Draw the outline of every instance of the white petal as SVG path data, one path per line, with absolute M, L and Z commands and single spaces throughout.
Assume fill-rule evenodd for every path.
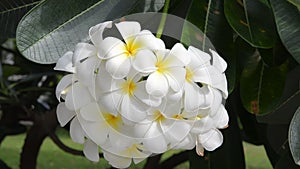
M 170 86 L 175 92 L 179 92 L 182 88 L 185 81 L 186 70 L 182 67 L 182 68 L 175 67 L 177 68 L 171 68 L 167 70 L 169 70 L 166 74 L 166 76 L 168 80 Z
M 166 78 L 163 74 L 157 72 L 153 72 L 148 78 L 146 84 L 146 89 L 149 94 L 154 96 L 157 97 L 162 97 L 166 95 L 168 91 L 169 86 L 168 82 Z
M 126 55 L 121 55 L 117 56 L 108 60 L 106 63 L 106 70 L 111 74 L 114 79 L 121 79 L 128 75 L 128 74 L 130 70 L 131 65 L 130 60 Z
M 169 99 L 166 103 L 166 104 L 163 111 L 161 113 L 165 116 L 169 118 L 173 118 L 175 117 L 173 116 L 180 115 L 181 111 L 181 105 L 180 101 L 178 102 L 169 102 Z
M 120 132 L 115 130 L 111 130 L 109 134 L 109 139 L 111 143 L 112 147 L 113 147 L 120 150 L 124 149 L 132 145 L 134 140 L 133 138 L 129 137 L 126 135 Z
M 138 52 L 137 53 L 135 59 L 133 61 L 133 67 L 138 71 L 144 73 L 150 73 L 156 70 L 157 69 L 155 65 L 156 61 L 157 61 L 156 57 L 152 51 L 148 50 L 142 50 Z
M 166 99 L 170 102 L 175 102 L 175 103 L 182 99 L 183 91 L 184 90 L 181 90 L 177 92 L 173 91 L 174 90 L 169 90 L 168 95 L 167 93 Z
M 163 41 L 160 39 L 155 37 L 151 32 L 147 30 L 144 30 L 137 34 L 133 42 L 133 46 L 137 46 L 141 49 L 149 49 L 154 51 L 159 50 L 163 50 L 165 49 L 165 45 Z
M 122 116 L 131 121 L 135 122 L 139 122 L 144 119 L 145 119 L 147 114 L 145 110 L 145 105 L 140 103 L 135 100 L 135 98 L 131 96 L 125 95 L 123 98 L 121 105 L 121 112 L 120 112 Z
M 196 143 L 196 138 L 194 137 L 190 134 L 188 134 L 181 142 L 174 147 L 174 149 L 181 149 L 190 150 L 194 148 Z
M 146 91 L 146 82 L 144 81 L 137 83 L 137 88 L 134 92 L 134 96 L 138 98 L 137 99 L 150 106 L 151 107 L 156 107 L 160 105 L 161 103 L 161 98 L 159 98 L 149 95 Z
M 88 57 L 95 56 L 96 54 L 96 50 L 95 46 L 92 45 L 87 43 L 78 43 L 75 48 L 74 55 L 72 61 L 73 65 L 75 65 L 83 59 L 87 58 Z
M 115 24 L 120 33 L 124 39 L 125 41 L 129 38 L 131 38 L 137 34 L 141 31 L 141 27 L 139 23 L 138 22 L 130 21 L 126 21 L 118 23 Z M 126 43 L 128 43 L 127 41 Z
M 202 118 L 199 120 L 195 120 L 193 123 L 193 127 L 191 131 L 193 133 L 199 134 L 204 133 L 210 131 L 213 127 L 214 129 L 214 125 L 215 125 L 213 120 L 209 116 L 205 116 L 207 117 Z
M 89 139 L 87 139 L 84 144 L 84 147 L 83 152 L 85 156 L 85 157 L 94 162 L 98 162 L 99 160 L 98 148 L 97 144 L 96 144 L 92 141 Z
M 92 98 L 87 88 L 83 86 L 77 82 L 72 85 L 70 91 L 67 93 L 65 103 L 67 108 L 71 110 L 77 110 L 82 107 L 86 105 L 92 101 Z
M 210 107 L 211 113 L 210 111 L 210 116 L 215 116 L 219 109 L 222 104 L 223 99 L 222 96 L 222 92 L 217 89 L 209 87 L 209 90 L 212 92 L 214 97 L 213 96 L 213 101 Z
M 66 88 L 72 84 L 73 78 L 73 74 L 69 74 L 65 76 L 64 76 L 57 85 L 55 93 L 56 95 L 57 100 L 60 100 L 61 96 L 64 92 L 63 92 Z
M 213 101 L 213 96 L 214 96 L 211 90 L 209 90 L 207 86 L 200 87 L 193 83 L 185 83 L 185 89 L 184 106 L 186 111 L 189 112 L 194 112 L 199 110 L 200 109 L 204 109 L 211 106 L 211 105 Z
M 110 153 L 111 152 L 103 151 L 103 155 L 106 160 L 109 161 L 109 165 L 110 163 L 113 167 L 118 168 L 128 168 L 130 165 L 132 161 L 132 159 L 130 158 L 118 156 L 118 155 Z
M 172 146 L 176 145 L 184 139 L 189 133 L 192 127 L 191 125 L 182 120 L 169 120 L 167 119 L 163 121 L 162 120 L 161 125 L 162 129 L 165 136 L 170 143 L 171 141 Z
M 216 127 L 221 129 L 226 127 L 228 126 L 229 118 L 228 114 L 224 106 L 222 104 L 219 108 L 219 109 L 215 116 L 211 117 L 213 118 L 213 121 L 215 121 L 215 125 Z
M 112 21 L 108 21 L 101 23 L 90 28 L 89 31 L 89 35 L 91 40 L 95 46 L 99 47 L 99 43 L 103 40 L 103 36 L 102 35 L 105 28 L 111 28 L 112 26 Z
M 88 104 L 80 109 L 80 113 L 84 120 L 86 120 L 92 122 L 97 122 L 102 120 L 101 115 L 102 117 L 101 112 L 97 103 L 96 102 L 92 102 Z
M 228 94 L 227 86 L 227 82 L 226 77 L 224 73 L 220 73 L 217 69 L 212 66 L 208 66 L 208 67 L 197 69 L 195 69 L 193 79 L 195 82 L 199 82 L 207 84 L 222 91 L 223 93 L 223 97 L 226 98 L 227 98 Z
M 172 55 L 170 56 L 175 57 L 179 59 L 183 64 L 183 65 L 187 65 L 190 61 L 190 57 L 187 52 L 187 51 L 184 46 L 180 43 L 176 43 L 172 48 L 169 55 Z
M 211 56 L 207 53 L 200 50 L 192 46 L 189 46 L 188 50 L 188 54 L 189 54 L 191 58 L 191 62 L 190 60 L 189 66 L 192 70 L 196 68 L 203 67 L 203 66 L 208 64 L 209 63 L 210 65 Z
M 69 51 L 67 52 L 66 52 L 63 56 L 59 58 L 57 62 L 55 68 L 54 66 L 54 70 L 66 71 L 67 72 L 73 73 L 75 72 L 72 62 L 73 52 Z
M 77 115 L 78 119 L 79 120 L 82 127 L 82 128 L 89 138 L 98 145 L 102 145 L 105 144 L 108 139 L 109 128 L 105 122 L 106 121 L 93 122 L 87 121 L 83 119 L 79 114 L 78 117 Z
M 165 138 L 162 132 L 158 123 L 156 122 L 154 122 L 150 127 L 147 132 L 143 141 L 143 145 L 146 146 L 144 147 L 153 153 L 162 153 L 166 151 L 167 149 L 167 143 Z
M 218 130 L 216 129 L 212 129 L 214 130 L 210 130 L 210 131 L 203 134 L 200 134 L 198 137 L 199 140 L 202 145 L 206 150 L 211 151 L 215 150 L 217 148 L 222 145 L 223 141 L 223 137 L 222 133 Z
M 95 93 L 95 79 L 97 74 L 94 72 L 97 72 L 99 66 L 101 61 L 100 60 L 99 58 L 95 57 L 91 57 L 76 65 L 76 74 L 79 81 L 88 88 L 89 92 L 91 93 L 94 98 L 96 98 Z
M 61 102 L 63 103 L 59 103 L 57 106 L 57 108 L 56 112 L 58 121 L 62 127 L 66 125 L 75 115 L 76 113 L 74 111 L 70 111 L 70 110 L 66 108 L 65 103 Z
M 107 37 L 99 44 L 98 53 L 98 57 L 101 59 L 109 59 L 113 57 L 115 57 L 126 52 L 126 47 L 124 43 L 121 40 L 114 37 Z
M 101 96 L 99 101 L 101 105 L 101 107 L 103 107 L 107 112 L 111 114 L 116 115 L 118 114 L 120 108 L 122 95 L 121 95 L 120 91 L 115 91 L 117 92 L 112 92 Z
M 84 132 L 77 118 L 73 118 L 72 122 L 71 120 L 70 129 L 70 136 L 72 140 L 73 141 L 77 143 L 83 144 L 84 142 Z
M 220 56 L 219 55 L 217 52 L 211 49 L 210 50 L 211 54 L 212 52 L 213 60 L 213 66 L 217 68 L 218 70 L 219 68 L 219 71 L 223 73 L 226 69 L 227 68 L 227 64 L 225 60 Z
M 119 80 L 113 79 L 109 73 L 105 70 L 105 64 L 102 62 L 99 68 L 99 72 L 95 80 L 96 80 L 95 85 L 97 86 L 96 91 L 98 94 L 109 93 L 110 93 L 119 89 L 120 89 L 120 84 L 125 81 L 123 79 Z

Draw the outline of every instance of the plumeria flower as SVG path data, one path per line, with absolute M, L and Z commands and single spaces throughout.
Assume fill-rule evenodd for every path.
M 99 80 L 99 87 L 101 88 L 100 84 L 104 81 L 111 85 L 102 85 L 103 87 L 99 94 L 101 103 L 102 101 L 108 111 L 113 112 L 119 112 L 125 120 L 133 121 L 134 122 L 138 122 L 146 118 L 146 110 L 153 106 L 158 106 L 161 102 L 161 98 L 152 97 L 148 95 L 145 89 L 145 81 L 140 81 L 141 76 L 133 70 L 130 72 L 126 79 L 113 79 L 112 77 L 108 76 L 108 72 L 102 69 L 101 71 L 102 75 L 100 74 L 98 78 Z
M 158 107 L 152 108 L 149 112 L 149 116 L 143 121 L 137 124 L 134 129 L 136 136 L 143 139 L 143 144 L 147 149 L 153 153 L 162 153 L 176 145 L 184 139 L 187 134 L 188 134 L 192 127 L 191 123 L 186 123 L 180 115 L 180 109 L 178 109 L 178 104 L 171 104 L 165 103 Z M 179 106 L 180 108 L 180 103 Z
M 98 54 L 101 59 L 107 60 L 106 65 L 106 70 L 111 74 L 113 78 L 117 79 L 121 79 L 127 76 L 131 68 L 131 62 L 135 57 L 138 51 L 142 49 L 159 50 L 165 49 L 165 45 L 164 45 L 163 41 L 155 37 L 150 31 L 146 30 L 141 30 L 141 25 L 137 22 L 124 21 L 119 23 L 115 24 L 118 30 L 123 38 L 124 42 L 117 38 L 113 37 L 108 37 L 103 40 L 99 45 L 99 52 Z
M 134 68 L 138 71 L 144 74 L 149 74 L 146 84 L 146 89 L 149 94 L 157 97 L 161 97 L 166 96 L 170 87 L 174 92 L 179 92 L 183 85 L 186 72 L 184 66 L 189 62 L 189 58 L 186 50 L 182 44 L 177 43 L 170 51 L 168 50 L 158 51 L 154 52 L 149 50 L 142 50 L 138 52 L 136 58 L 133 63 Z
M 224 73 L 223 73 L 226 67 L 226 64 L 223 59 L 219 56 L 217 56 L 215 52 L 211 50 L 213 54 L 213 60 L 218 63 L 221 68 L 217 68 L 218 65 L 211 64 L 211 56 L 208 54 L 194 47 L 190 46 L 188 52 L 191 58 L 191 62 L 186 66 L 186 78 L 184 88 L 184 107 L 186 111 L 191 112 L 196 112 L 201 109 L 203 113 L 210 111 L 214 112 L 218 109 L 221 104 L 222 100 L 222 96 L 219 91 L 215 91 L 214 88 L 221 90 L 223 93 L 223 97 L 227 97 L 227 82 Z
M 195 147 L 198 154 L 203 156 L 204 150 L 213 151 L 223 143 L 223 137 L 219 129 L 227 128 L 229 119 L 224 104 L 224 100 L 228 96 L 226 76 L 224 72 L 227 66 L 225 61 L 214 51 L 210 49 L 211 55 L 191 46 L 187 50 L 182 44 L 177 43 L 170 50 L 165 48 L 163 41 L 157 38 L 149 30 L 142 30 L 138 22 L 125 21 L 115 24 L 118 31 L 122 36 L 121 40 L 113 36 L 103 37 L 104 30 L 113 26 L 111 20 L 89 28 L 89 42 L 78 43 L 73 51 L 69 51 L 58 60 L 54 69 L 71 73 L 63 77 L 56 87 L 56 97 L 60 102 L 57 107 L 57 117 L 60 125 L 64 126 L 70 122 L 70 134 L 73 141 L 84 145 L 84 155 L 91 161 L 99 161 L 98 146 L 102 149 L 105 159 L 113 166 L 119 168 L 128 168 L 133 161 L 135 165 L 152 154 L 163 153 L 170 149 L 184 149 L 189 150 Z

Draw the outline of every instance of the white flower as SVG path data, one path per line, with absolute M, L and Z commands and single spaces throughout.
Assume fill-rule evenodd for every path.
M 143 144 L 147 149 L 153 153 L 162 153 L 175 146 L 182 141 L 192 128 L 192 125 L 184 120 L 180 113 L 180 104 L 171 104 L 167 103 L 160 106 L 161 107 L 152 108 L 149 112 L 149 116 L 143 121 L 139 123 L 134 127 L 134 131 L 137 137 L 142 138 Z
M 223 137 L 219 129 L 227 127 L 229 119 L 227 112 L 223 104 L 228 95 L 226 78 L 224 72 L 227 66 L 225 61 L 214 51 L 210 49 L 211 55 L 191 46 L 187 50 L 182 44 L 177 43 L 170 50 L 166 49 L 162 40 L 158 39 L 148 30 L 141 30 L 140 23 L 127 21 L 115 24 L 123 39 L 119 39 L 111 36 L 103 37 L 104 30 L 113 26 L 110 20 L 90 28 L 89 33 L 90 43 L 80 43 L 76 45 L 74 52 L 69 51 L 58 60 L 55 69 L 72 73 L 63 77 L 56 88 L 56 97 L 60 102 L 57 107 L 57 117 L 61 126 L 65 126 L 70 121 L 70 135 L 73 141 L 84 145 L 83 154 L 91 161 L 99 161 L 98 146 L 102 149 L 105 159 L 113 166 L 119 168 L 128 168 L 133 161 L 135 165 L 152 154 L 163 153 L 170 149 L 191 149 L 195 147 L 198 154 L 203 156 L 204 150 L 213 151 L 223 143 Z
M 108 37 L 101 41 L 99 45 L 99 52 L 98 54 L 101 59 L 107 60 L 106 66 L 106 70 L 111 74 L 113 78 L 117 79 L 121 79 L 127 76 L 131 68 L 131 60 L 135 57 L 137 52 L 142 49 L 160 50 L 165 48 L 164 42 L 159 39 L 155 37 L 152 33 L 147 30 L 141 31 L 141 25 L 137 22 L 123 22 L 115 24 L 117 28 L 121 34 L 125 42 L 121 41 L 121 40 L 114 37 Z
M 118 112 L 126 119 L 123 120 L 130 120 L 128 121 L 138 122 L 146 118 L 146 110 L 153 106 L 158 106 L 162 100 L 160 98 L 152 97 L 147 94 L 145 88 L 145 81 L 140 81 L 141 76 L 135 74 L 133 70 L 126 79 L 114 79 L 105 75 L 109 74 L 103 70 L 101 73 L 104 75 L 99 75 L 98 80 L 99 78 L 99 83 L 103 83 L 103 81 L 111 85 L 99 85 L 99 87 L 103 86 L 102 90 L 99 91 L 102 92 L 98 95 L 100 96 L 99 101 L 103 103 L 104 107 L 110 112 L 114 114 Z
M 136 70 L 145 74 L 149 74 L 146 84 L 146 89 L 149 94 L 157 97 L 161 97 L 165 96 L 170 88 L 177 92 L 182 88 L 184 82 L 184 78 L 186 73 L 184 66 L 189 62 L 189 58 L 185 49 L 182 44 L 177 43 L 170 51 L 166 50 L 153 52 L 149 50 L 143 50 L 137 53 L 136 59 L 134 60 L 133 65 Z

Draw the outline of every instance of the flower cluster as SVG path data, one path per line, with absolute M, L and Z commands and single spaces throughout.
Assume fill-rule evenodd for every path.
M 98 147 L 100 147 L 105 159 L 114 167 L 123 168 L 130 166 L 131 162 L 137 163 L 153 154 L 163 153 L 170 149 L 191 149 L 195 147 L 198 154 L 203 156 L 204 150 L 212 151 L 223 143 L 223 137 L 219 129 L 228 126 L 228 116 L 222 101 L 227 98 L 227 82 L 224 72 L 228 64 L 214 51 L 210 49 L 211 55 L 191 46 L 187 49 L 180 43 L 175 44 L 171 49 L 166 49 L 164 42 L 156 37 L 148 30 L 142 30 L 139 22 L 125 21 L 114 24 L 108 20 L 89 29 L 90 43 L 78 43 L 73 53 L 69 51 L 57 61 L 55 69 L 72 73 L 63 77 L 57 86 L 56 93 L 57 98 L 60 102 L 57 108 L 57 118 L 62 127 L 70 121 L 70 135 L 73 141 L 84 145 L 84 154 L 90 160 L 99 161 Z M 123 39 L 109 36 L 104 38 L 103 32 L 113 26 L 116 27 Z

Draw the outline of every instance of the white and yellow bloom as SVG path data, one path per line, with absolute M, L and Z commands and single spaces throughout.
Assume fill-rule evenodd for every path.
M 89 43 L 80 43 L 76 45 L 74 52 L 69 51 L 58 60 L 55 69 L 72 73 L 63 77 L 56 88 L 56 97 L 60 102 L 57 107 L 57 117 L 61 127 L 70 122 L 70 134 L 73 141 L 84 145 L 84 155 L 92 161 L 99 161 L 98 146 L 102 149 L 105 158 L 113 167 L 124 168 L 131 166 L 132 161 L 136 164 L 153 154 L 165 152 L 170 149 L 192 149 L 196 146 L 197 153 L 203 155 L 204 149 L 211 151 L 219 147 L 223 141 L 223 137 L 219 129 L 227 127 L 229 119 L 227 112 L 223 104 L 228 95 L 226 78 L 224 72 L 227 66 L 225 61 L 214 51 L 210 49 L 211 55 L 191 46 L 187 50 L 182 44 L 177 43 L 170 50 L 166 49 L 162 40 L 158 39 L 148 30 L 142 30 L 138 22 L 125 21 L 115 24 L 123 40 L 111 36 L 103 37 L 104 30 L 113 26 L 111 20 L 92 27 L 89 31 Z
M 133 63 L 134 68 L 138 71 L 144 74 L 149 74 L 146 84 L 146 89 L 149 94 L 158 97 L 162 97 L 167 95 L 169 88 L 176 92 L 180 91 L 183 85 L 185 77 L 186 72 L 184 66 L 189 62 L 189 58 L 186 50 L 182 44 L 177 43 L 170 51 L 168 50 L 158 51 L 154 52 L 150 50 L 142 50 L 138 52 L 136 58 Z
M 142 49 L 159 50 L 165 49 L 165 45 L 164 45 L 163 41 L 155 37 L 150 31 L 146 30 L 141 30 L 141 25 L 137 22 L 132 22 L 128 21 L 126 22 L 122 22 L 115 24 L 118 30 L 122 36 L 124 41 L 114 37 L 106 37 L 99 45 L 99 51 L 98 56 L 102 59 L 107 60 L 106 65 L 106 70 L 111 74 L 113 78 L 117 79 L 121 79 L 127 76 L 131 68 L 131 62 L 135 57 L 138 51 Z

